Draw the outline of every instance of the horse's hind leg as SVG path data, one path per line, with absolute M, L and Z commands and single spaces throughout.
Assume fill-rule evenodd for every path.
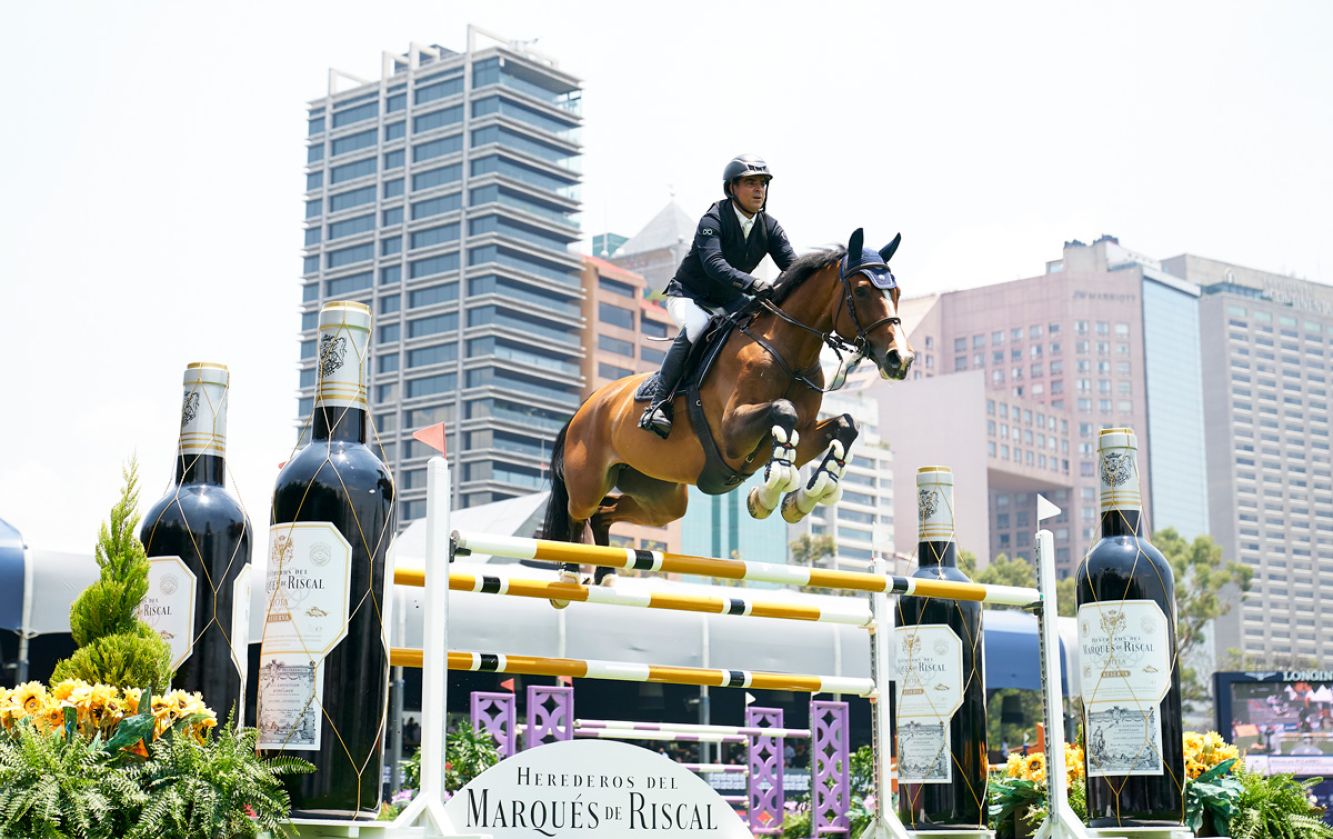
M 790 523 L 798 522 L 812 511 L 817 504 L 836 504 L 841 497 L 842 490 L 840 480 L 846 468 L 850 448 L 859 433 L 849 414 L 819 422 L 801 441 L 797 453 L 797 463 L 802 465 L 810 461 L 821 451 L 825 451 L 825 456 L 806 483 L 784 497 L 781 506 L 783 518 Z
M 648 477 L 627 467 L 623 467 L 616 483 L 622 494 L 605 497 L 602 507 L 590 518 L 591 529 L 598 544 L 609 544 L 609 530 L 613 524 L 620 522 L 656 527 L 663 527 L 684 516 L 688 501 L 686 486 Z M 614 577 L 614 569 L 598 568 L 595 579 L 598 584 L 609 584 L 609 580 Z

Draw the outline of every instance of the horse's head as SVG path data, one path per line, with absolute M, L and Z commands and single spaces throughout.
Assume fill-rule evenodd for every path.
M 901 233 L 880 251 L 864 247 L 863 230 L 857 229 L 850 238 L 846 255 L 837 266 L 841 285 L 842 301 L 835 311 L 833 326 L 838 335 L 861 346 L 866 354 L 876 365 L 884 379 L 904 379 L 914 359 L 914 354 L 898 314 L 900 289 L 888 265 L 901 240 Z

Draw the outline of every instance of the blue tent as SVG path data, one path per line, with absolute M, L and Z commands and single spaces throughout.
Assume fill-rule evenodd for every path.
M 1040 653 L 1036 616 L 1025 612 L 1006 610 L 987 610 L 984 617 L 984 653 L 986 665 L 986 686 L 988 690 L 1008 688 L 1039 689 L 1041 684 Z M 1072 663 L 1064 641 L 1059 642 L 1061 657 L 1061 692 L 1068 697 L 1068 676 Z
M 25 577 L 25 546 L 19 531 L 0 518 L 0 629 L 18 631 L 24 624 L 23 608 L 24 604 L 24 595 L 27 588 Z

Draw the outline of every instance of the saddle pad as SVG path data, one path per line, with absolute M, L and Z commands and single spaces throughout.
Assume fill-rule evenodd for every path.
M 693 386 L 701 384 L 716 360 L 728 337 L 735 328 L 735 324 L 722 314 L 713 316 L 701 339 L 692 346 L 680 384 L 677 389 L 678 394 L 683 393 Z M 655 402 L 664 395 L 660 373 L 654 373 L 639 386 L 634 395 L 635 402 Z

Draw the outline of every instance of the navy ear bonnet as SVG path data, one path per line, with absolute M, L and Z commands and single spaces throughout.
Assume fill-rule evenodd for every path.
M 844 278 L 849 278 L 855 274 L 863 274 L 868 277 L 876 288 L 887 291 L 897 287 L 897 282 L 880 252 L 872 248 L 866 247 L 861 250 L 859 261 L 854 264 L 849 264 L 850 254 L 844 257 L 841 264 L 841 273 Z

